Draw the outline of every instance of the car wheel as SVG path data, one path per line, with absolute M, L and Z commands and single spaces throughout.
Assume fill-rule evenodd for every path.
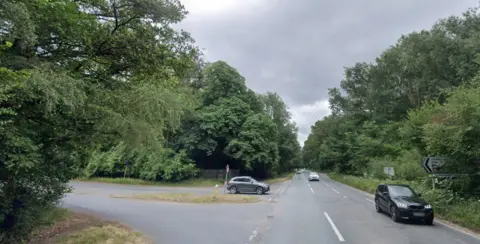
M 262 195 L 264 192 L 263 188 L 262 187 L 258 187 L 256 188 L 256 192 L 258 195 Z
M 432 217 L 425 219 L 424 222 L 426 225 L 433 225 L 433 222 L 434 218 Z
M 380 209 L 377 199 L 375 202 L 375 208 L 377 213 L 381 213 L 382 212 L 381 207 Z
M 235 194 L 239 192 L 238 191 L 236 187 L 234 186 L 232 186 L 229 191 L 230 191 L 231 194 Z
M 390 213 L 391 217 L 394 222 L 399 222 L 399 219 L 397 210 L 393 205 L 390 209 Z

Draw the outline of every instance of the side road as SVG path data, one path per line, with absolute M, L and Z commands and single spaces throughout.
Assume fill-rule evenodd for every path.
M 207 188 L 166 187 L 150 186 L 135 186 L 82 182 L 72 182 L 75 191 L 64 198 L 64 206 L 75 211 L 95 212 L 106 219 L 119 222 L 130 226 L 133 230 L 141 233 L 155 243 L 201 243 L 222 244 L 226 243 L 237 244 L 244 244 L 252 234 L 256 226 L 264 221 L 272 207 L 276 202 L 277 196 L 282 195 L 289 181 L 272 185 L 269 194 L 258 196 L 262 201 L 254 203 L 222 203 L 204 204 L 132 199 L 118 198 L 111 197 L 112 194 L 154 194 L 158 193 L 173 194 L 196 194 L 200 195 L 213 193 L 213 187 Z M 222 189 L 219 189 L 221 195 Z

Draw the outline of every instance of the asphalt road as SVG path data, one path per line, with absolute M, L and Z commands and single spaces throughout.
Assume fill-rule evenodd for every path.
M 255 236 L 250 243 L 265 243 L 269 244 L 288 243 L 318 243 L 387 244 L 480 244 L 480 239 L 437 223 L 432 226 L 426 226 L 419 223 L 406 222 L 402 223 L 395 223 L 387 215 L 375 213 L 373 198 L 368 194 L 359 191 L 337 182 L 331 180 L 325 175 L 321 175 L 321 182 L 307 182 L 306 175 L 295 175 L 291 182 L 285 195 L 278 199 L 270 220 L 263 226 L 259 228 Z
M 438 223 L 428 226 L 416 223 L 395 223 L 387 215 L 376 213 L 373 204 L 373 196 L 331 180 L 325 175 L 321 175 L 321 182 L 308 182 L 305 174 L 298 174 L 283 184 L 273 185 L 271 193 L 262 197 L 264 202 L 252 204 L 182 204 L 110 198 L 108 194 L 150 192 L 187 192 L 201 194 L 211 193 L 213 188 L 145 187 L 75 182 L 76 193 L 68 195 L 65 199 L 65 206 L 78 211 L 94 212 L 109 219 L 120 221 L 143 233 L 156 243 L 167 244 L 200 243 L 204 244 L 297 244 L 316 243 L 333 244 L 340 243 L 363 244 L 480 244 L 480 238 L 466 234 Z
M 74 188 L 74 193 L 68 194 L 63 201 L 63 206 L 80 212 L 93 213 L 107 219 L 118 221 L 125 224 L 142 233 L 156 243 L 167 244 L 199 243 L 212 244 L 246 244 L 255 228 L 265 222 L 266 216 L 271 210 L 276 197 L 285 191 L 287 184 L 272 185 L 271 193 L 260 197 L 264 200 L 259 203 L 237 204 L 189 204 L 110 198 L 111 194 L 145 193 L 166 192 L 180 192 L 200 194 L 213 194 L 213 188 L 159 187 L 149 187 L 81 182 L 72 182 L 71 184 Z M 222 188 L 218 191 L 222 194 Z

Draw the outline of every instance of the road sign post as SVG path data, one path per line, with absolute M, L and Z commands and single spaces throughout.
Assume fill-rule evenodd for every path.
M 128 165 L 128 160 L 126 160 L 125 163 L 124 174 L 124 178 L 126 178 L 126 176 Z
M 230 169 L 228 164 L 227 163 L 226 168 L 225 180 L 224 185 L 224 194 L 226 194 L 226 190 L 228 178 L 229 169 Z

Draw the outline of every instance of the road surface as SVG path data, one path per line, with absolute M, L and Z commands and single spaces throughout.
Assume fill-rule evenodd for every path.
M 285 190 L 286 184 L 280 184 L 272 185 L 271 193 L 260 197 L 264 200 L 259 203 L 237 204 L 191 204 L 112 198 L 109 195 L 114 194 L 149 193 L 171 193 L 176 192 L 200 194 L 213 194 L 213 188 L 162 187 L 146 186 L 135 186 L 82 182 L 72 182 L 71 184 L 74 188 L 74 193 L 68 194 L 63 200 L 63 205 L 75 211 L 95 214 L 105 218 L 123 223 L 142 233 L 155 243 L 166 244 L 201 243 L 210 244 L 245 244 L 249 239 L 253 230 L 264 222 L 277 196 Z M 218 191 L 222 194 L 222 188 Z
M 182 204 L 109 198 L 108 194 L 142 192 L 188 192 L 200 194 L 212 193 L 212 189 L 204 188 L 150 187 L 127 186 L 93 183 L 73 183 L 78 194 L 69 194 L 65 199 L 65 206 L 79 211 L 96 212 L 109 219 L 117 220 L 131 226 L 134 230 L 142 232 L 156 243 L 167 244 L 199 243 L 212 244 L 303 244 L 309 243 L 340 244 L 344 243 L 353 244 L 480 244 L 480 239 L 437 223 L 432 226 L 410 223 L 395 223 L 387 215 L 376 213 L 373 204 L 373 198 L 369 195 L 332 180 L 322 173 L 320 182 L 307 182 L 305 174 L 298 174 L 283 184 L 273 185 L 271 193 L 262 197 L 264 202 L 251 204 Z
M 361 244 L 480 244 L 480 239 L 457 231 L 437 223 L 432 226 L 426 226 L 419 223 L 395 223 L 387 215 L 376 213 L 373 204 L 373 197 L 337 182 L 331 180 L 325 175 L 321 174 L 320 182 L 308 182 L 305 175 L 297 175 L 292 179 L 286 195 L 279 198 L 270 222 L 261 228 L 250 243 L 260 244 L 289 243 L 318 243 L 333 244 L 338 243 Z

